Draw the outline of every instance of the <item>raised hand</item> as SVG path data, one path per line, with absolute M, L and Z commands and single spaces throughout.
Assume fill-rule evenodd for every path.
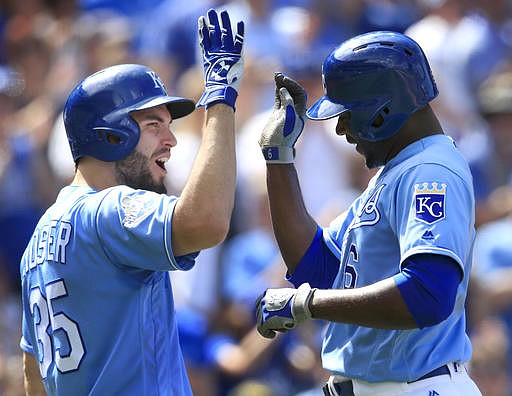
M 222 11 L 219 18 L 215 10 L 211 9 L 207 12 L 207 17 L 201 16 L 198 21 L 198 26 L 204 70 L 205 90 L 197 104 L 198 107 L 203 106 L 208 107 L 217 103 L 226 103 L 235 109 L 235 104 L 243 73 L 243 57 L 244 23 L 241 21 L 237 23 L 237 35 L 233 37 L 230 19 L 227 11 Z
M 276 87 L 275 96 L 275 102 L 274 109 L 269 118 L 260 137 L 259 142 L 263 155 L 267 163 L 290 163 L 294 162 L 295 154 L 295 150 L 294 146 L 303 129 L 306 110 L 307 94 L 303 87 L 289 77 L 281 73 L 275 73 L 275 80 Z

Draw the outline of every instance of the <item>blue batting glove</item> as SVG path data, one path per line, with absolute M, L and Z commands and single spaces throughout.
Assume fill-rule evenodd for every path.
M 309 307 L 309 303 L 314 293 L 317 289 L 312 289 L 308 283 L 304 283 L 297 289 L 290 288 L 268 289 L 260 296 L 256 303 L 257 329 L 260 334 L 266 338 L 275 338 L 276 332 L 286 332 L 295 327 L 306 320 L 311 319 L 311 313 Z
M 243 73 L 243 57 L 244 23 L 240 21 L 237 25 L 237 35 L 233 37 L 229 15 L 226 10 L 220 13 L 221 23 L 215 10 L 210 9 L 207 14 L 208 21 L 203 15 L 198 19 L 198 27 L 203 60 L 205 83 L 205 90 L 198 102 L 197 107 L 203 106 L 208 107 L 217 103 L 225 103 L 235 109 L 235 104 Z

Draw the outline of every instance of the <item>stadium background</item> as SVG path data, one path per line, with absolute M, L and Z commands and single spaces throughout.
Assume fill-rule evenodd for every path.
M 238 155 L 238 184 L 236 204 L 230 235 L 222 245 L 202 253 L 194 270 L 186 273 L 172 273 L 181 340 L 195 394 L 209 396 L 320 395 L 319 386 L 326 377 L 318 359 L 323 323 L 313 321 L 274 341 L 264 340 L 254 330 L 253 304 L 258 294 L 268 286 L 283 285 L 284 271 L 270 227 L 265 195 L 264 166 L 256 139 L 273 104 L 273 72 L 279 70 L 290 74 L 307 88 L 310 102 L 321 94 L 321 62 L 334 46 L 351 36 L 371 30 L 393 30 L 409 34 L 421 44 L 429 59 L 441 94 L 434 103 L 446 133 L 453 137 L 467 158 L 474 174 L 477 202 L 477 234 L 473 282 L 468 301 L 470 334 L 474 345 L 472 375 L 486 396 L 511 396 L 512 284 L 509 268 L 512 263 L 512 224 L 512 0 L 503 0 L 266 0 L 226 1 L 204 0 L 0 0 L 0 396 L 23 395 L 20 337 L 19 258 L 38 217 L 72 176 L 74 169 L 62 125 L 61 112 L 67 95 L 77 81 L 100 68 L 119 63 L 143 63 L 153 68 L 164 79 L 169 92 L 198 100 L 203 88 L 202 74 L 198 63 L 197 18 L 211 7 L 229 9 L 233 20 L 246 20 L 245 73 L 237 105 Z M 335 134 L 332 122 L 308 123 L 297 148 L 297 163 L 307 206 L 323 224 L 346 207 L 371 176 L 360 158 Z M 168 188 L 173 194 L 179 194 L 197 149 L 203 110 L 172 124 L 179 141 L 169 164 Z

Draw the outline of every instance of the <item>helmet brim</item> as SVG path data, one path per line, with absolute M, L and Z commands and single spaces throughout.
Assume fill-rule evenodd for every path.
M 154 107 L 165 104 L 168 108 L 171 115 L 172 119 L 177 119 L 185 116 L 191 113 L 196 109 L 195 104 L 192 100 L 180 97 L 163 96 L 159 96 L 148 101 L 138 106 L 131 111 L 148 109 Z
M 319 99 L 307 110 L 306 115 L 309 119 L 316 120 L 325 120 L 336 117 L 345 112 L 349 110 L 345 105 L 333 102 L 326 96 L 324 96 Z

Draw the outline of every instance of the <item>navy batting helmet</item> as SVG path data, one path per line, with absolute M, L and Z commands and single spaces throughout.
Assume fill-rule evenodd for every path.
M 123 64 L 109 67 L 97 72 L 86 78 L 75 87 L 67 99 L 63 115 L 65 127 L 74 161 L 84 156 L 90 156 L 105 161 L 115 161 L 123 158 L 130 154 L 139 141 L 140 131 L 138 125 L 130 116 L 131 112 L 166 104 L 173 119 L 179 118 L 189 114 L 196 108 L 193 101 L 188 99 L 168 96 L 164 86 L 162 82 L 155 72 L 146 66 L 133 64 Z M 108 136 L 114 136 L 116 141 L 110 140 Z
M 419 45 L 412 39 L 402 34 L 388 31 L 377 31 L 360 35 L 346 41 L 337 47 L 328 55 L 323 64 L 322 74 L 324 90 L 324 96 L 314 103 L 307 111 L 308 118 L 315 120 L 323 120 L 338 116 L 344 112 L 350 111 L 350 125 L 352 130 L 359 138 L 369 141 L 377 141 L 386 139 L 394 135 L 414 112 L 428 103 L 439 94 L 425 55 Z

